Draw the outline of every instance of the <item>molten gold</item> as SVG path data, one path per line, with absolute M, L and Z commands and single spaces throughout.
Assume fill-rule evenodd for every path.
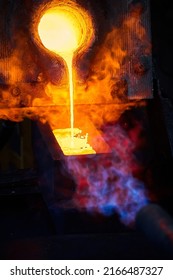
M 80 45 L 81 39 L 81 33 L 82 31 L 75 17 L 69 13 L 62 10 L 58 8 L 59 9 L 51 9 L 46 12 L 41 19 L 38 27 L 38 31 L 42 42 L 46 48 L 62 56 L 62 57 L 67 55 L 67 53 L 71 54 L 72 53 L 73 54 Z
M 85 10 L 75 4 L 71 5 L 63 3 L 63 5 L 52 7 L 46 10 L 42 16 L 39 21 L 38 28 L 38 33 L 42 43 L 49 50 L 61 56 L 62 57 L 68 53 L 76 53 L 77 51 L 84 52 L 90 46 L 93 41 L 94 37 L 94 29 L 91 17 Z
M 62 150 L 65 156 L 66 155 L 77 155 L 92 154 L 96 154 L 96 153 L 93 148 L 92 148 L 88 142 L 88 134 L 87 134 L 83 136 L 81 134 L 82 132 L 83 131 L 77 128 L 74 128 L 73 135 L 74 133 L 73 142 L 73 147 L 71 144 L 71 129 L 59 129 L 53 130 L 53 133 Z
M 43 15 L 40 20 L 38 27 L 38 32 L 41 40 L 44 46 L 49 50 L 55 53 L 63 58 L 66 64 L 67 69 L 69 78 L 70 107 L 70 120 L 71 130 L 70 128 L 71 136 L 69 145 L 74 151 L 74 146 L 78 147 L 79 139 L 74 138 L 74 91 L 73 68 L 73 60 L 77 50 L 87 48 L 91 43 L 93 39 L 93 30 L 91 20 L 89 16 L 85 11 L 80 8 L 76 6 L 72 7 L 67 5 L 68 6 L 59 6 L 48 9 Z M 64 141 L 68 142 L 66 138 Z M 80 138 L 80 142 L 82 141 Z

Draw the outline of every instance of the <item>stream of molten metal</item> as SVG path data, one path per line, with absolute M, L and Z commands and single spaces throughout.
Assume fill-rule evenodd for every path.
M 70 11 L 61 7 L 58 7 L 49 9 L 45 12 L 40 20 L 38 27 L 38 32 L 41 40 L 44 46 L 49 50 L 62 57 L 65 62 L 68 75 L 70 107 L 70 129 L 71 137 L 67 136 L 59 142 L 62 143 L 61 147 L 63 151 L 64 146 L 63 143 L 68 142 L 67 146 L 69 147 L 70 152 L 66 152 L 69 154 L 73 154 L 73 149 L 75 149 L 75 154 L 78 148 L 80 154 L 81 142 L 84 141 L 82 146 L 86 146 L 86 137 L 78 139 L 79 137 L 74 139 L 74 89 L 73 66 L 73 61 L 75 56 L 75 52 L 81 47 L 83 43 L 86 39 L 83 36 L 85 32 L 87 23 L 80 20 L 80 15 L 74 10 Z M 59 137 L 63 135 L 60 132 Z

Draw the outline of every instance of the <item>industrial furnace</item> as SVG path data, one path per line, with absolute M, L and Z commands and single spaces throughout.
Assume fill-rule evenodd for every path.
M 164 109 L 167 105 L 166 100 L 161 95 L 157 79 L 153 76 L 150 16 L 150 5 L 149 0 L 127 0 L 123 1 L 115 0 L 97 0 L 93 1 L 73 0 L 8 1 L 2 0 L 1 21 L 0 20 L 2 42 L 0 48 L 0 119 L 18 122 L 26 118 L 32 119 L 32 141 L 41 192 L 43 196 L 58 233 L 64 234 L 64 220 L 66 215 L 71 217 L 71 224 L 75 223 L 76 216 L 82 217 L 82 225 L 86 222 L 91 234 L 94 223 L 103 216 L 103 223 L 114 217 L 119 229 L 126 227 L 134 228 L 136 221 L 143 229 L 143 224 L 148 223 L 152 227 L 152 219 L 148 222 L 147 217 L 155 211 L 165 220 L 165 227 L 160 228 L 156 222 L 158 235 L 163 232 L 166 240 L 171 238 L 166 233 L 171 222 L 164 212 L 151 203 L 157 202 L 164 192 L 159 196 L 158 191 L 155 187 L 160 182 L 160 174 L 158 177 L 156 163 L 157 159 L 167 161 L 171 152 L 171 134 L 167 125 Z M 158 139 L 158 120 L 163 131 L 163 135 Z M 172 245 L 167 246 L 163 241 L 165 250 L 172 252 Z M 83 233 L 78 224 L 75 232 Z M 102 229 L 106 233 L 106 228 L 103 224 Z

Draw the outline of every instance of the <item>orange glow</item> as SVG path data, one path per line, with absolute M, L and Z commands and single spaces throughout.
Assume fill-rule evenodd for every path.
M 47 9 L 41 17 L 39 21 L 38 28 L 38 33 L 41 41 L 46 48 L 51 51 L 64 58 L 64 55 L 75 53 L 78 51 L 83 53 L 90 46 L 94 39 L 94 30 L 92 20 L 90 15 L 83 9 L 75 4 L 71 5 L 64 3 L 61 5 L 57 6 Z
M 74 87 L 73 94 L 74 109 L 75 121 L 74 126 L 83 130 L 85 123 L 84 115 L 88 117 L 92 124 L 98 129 L 107 122 L 116 122 L 124 111 L 136 106 L 145 106 L 145 100 L 128 100 L 128 82 L 131 78 L 127 75 L 129 68 L 129 62 L 132 57 L 136 57 L 136 49 L 141 46 L 143 55 L 151 54 L 151 44 L 139 13 L 133 14 L 129 12 L 120 25 L 113 25 L 111 30 L 97 43 L 97 41 L 93 48 L 89 49 L 97 35 L 97 29 L 101 24 L 100 31 L 102 28 L 102 22 L 97 22 L 93 23 L 92 10 L 90 15 L 85 9 L 80 7 L 75 1 L 67 0 L 69 1 L 61 0 L 59 1 L 46 1 L 50 4 L 40 4 L 39 10 L 36 10 L 31 23 L 30 30 L 33 37 L 33 41 L 38 50 L 39 55 L 37 60 L 37 51 L 34 66 L 35 67 L 25 67 L 24 60 L 27 62 L 26 65 L 32 65 L 34 50 L 29 46 L 19 32 L 17 49 L 8 57 L 0 60 L 0 69 L 5 70 L 9 64 L 8 71 L 8 88 L 3 86 L 0 90 L 0 118 L 15 121 L 22 121 L 25 117 L 43 122 L 49 122 L 52 130 L 68 128 L 73 125 L 69 123 L 69 111 L 70 105 L 69 91 L 70 87 L 65 74 L 63 77 L 62 52 L 62 45 L 66 51 L 66 55 L 73 51 L 73 72 L 71 72 L 72 80 L 75 80 L 72 86 Z M 63 33 L 53 27 L 53 32 L 57 31 L 57 36 L 52 35 L 56 44 L 57 50 L 52 46 L 47 44 L 43 34 L 38 34 L 42 24 L 43 15 L 52 13 L 57 16 L 57 10 L 62 19 L 67 21 L 65 25 L 70 33 L 70 38 L 60 36 Z M 41 69 L 36 83 L 20 82 L 25 80 L 29 71 L 36 68 Z M 59 70 L 58 82 L 52 83 L 51 68 Z M 51 31 L 47 29 L 45 35 L 48 39 Z M 90 138 L 90 129 L 87 128 L 84 132 L 85 135 L 88 131 Z M 67 42 L 65 47 L 65 40 L 71 40 L 71 45 Z M 83 55 L 88 51 L 89 55 Z M 94 150 L 96 147 L 91 144 Z M 70 22 L 72 27 L 68 27 Z M 39 81 L 39 77 L 44 78 Z
M 79 139 L 74 137 L 74 90 L 73 67 L 73 59 L 76 51 L 81 47 L 83 43 L 88 41 L 87 32 L 88 26 L 86 21 L 82 20 L 81 15 L 78 11 L 72 8 L 69 10 L 62 6 L 49 9 L 44 13 L 40 20 L 38 27 L 38 32 L 41 40 L 44 46 L 49 50 L 61 56 L 64 60 L 66 64 L 68 73 L 69 83 L 70 107 L 70 125 L 71 141 L 65 141 L 69 138 L 63 140 L 68 143 L 73 149 L 78 146 Z M 61 136 L 60 142 L 62 138 Z
M 76 113 L 77 118 L 76 123 L 78 128 L 79 127 L 82 129 L 74 128 L 74 146 L 69 145 L 70 141 L 70 129 L 68 128 L 53 129 L 52 131 L 64 155 L 84 155 L 88 154 L 88 155 L 104 153 L 110 153 L 110 149 L 108 145 L 102 136 L 102 133 L 97 129 L 86 115 L 85 111 L 82 115 L 81 111 L 81 107 L 79 110 L 80 111 L 79 116 L 77 112 Z
M 97 154 L 88 142 L 88 132 L 86 135 L 82 136 L 79 134 L 83 131 L 77 128 L 74 128 L 73 131 L 73 147 L 71 144 L 71 129 L 59 129 L 53 130 L 53 133 L 62 150 L 65 156 L 66 155 L 76 155 L 93 154 Z
M 54 8 L 47 11 L 46 12 L 42 17 L 39 23 L 38 28 L 39 35 L 41 40 L 43 44 L 47 49 L 52 51 L 62 56 L 62 57 L 68 53 L 72 53 L 77 50 L 81 43 L 82 31 L 82 29 L 78 21 L 73 15 L 74 14 L 69 13 L 58 8 Z
M 141 22 L 141 15 L 139 14 L 135 15 L 135 17 L 130 13 L 123 21 L 121 26 L 112 28 L 106 35 L 103 41 L 96 47 L 94 52 L 90 59 L 88 72 L 84 81 L 80 76 L 80 72 L 75 69 L 74 73 L 76 77 L 76 82 L 75 86 L 74 99 L 74 104 L 109 104 L 118 103 L 120 108 L 122 103 L 128 102 L 128 78 L 126 79 L 129 70 L 131 58 L 136 56 L 136 50 L 140 49 L 140 43 L 142 46 L 143 55 L 147 55 L 151 54 L 151 44 L 147 35 L 146 31 Z M 51 95 L 57 104 L 67 104 L 67 88 L 64 86 L 60 85 L 59 89 L 49 82 L 46 87 L 46 93 Z M 143 96 L 147 95 L 144 91 Z M 127 49 L 126 42 L 129 47 Z

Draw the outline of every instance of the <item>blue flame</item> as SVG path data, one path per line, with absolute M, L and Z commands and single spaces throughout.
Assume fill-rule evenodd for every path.
M 74 197 L 74 201 L 78 208 L 86 209 L 90 212 L 98 212 L 108 216 L 112 215 L 113 213 L 117 213 L 124 224 L 128 225 L 134 222 L 136 214 L 142 207 L 148 203 L 145 187 L 143 183 L 132 175 L 132 168 L 135 163 L 134 154 L 135 145 L 124 130 L 118 125 L 112 128 L 107 127 L 104 137 L 111 149 L 112 153 L 108 154 L 97 155 L 90 157 L 68 157 L 67 160 L 68 167 L 76 181 L 77 189 L 76 193 Z

